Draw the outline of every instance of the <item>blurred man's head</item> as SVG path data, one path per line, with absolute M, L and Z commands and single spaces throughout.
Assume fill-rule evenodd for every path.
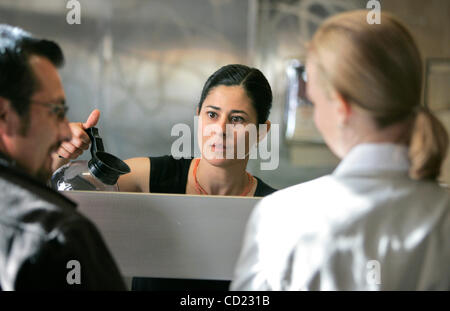
M 8 156 L 29 173 L 43 181 L 47 180 L 51 175 L 52 153 L 58 148 L 62 141 L 70 140 L 71 134 L 66 116 L 65 95 L 61 80 L 57 70 L 64 62 L 63 54 L 60 48 L 56 43 L 46 40 L 33 38 L 30 34 L 20 29 L 6 25 L 0 25 L 0 151 Z

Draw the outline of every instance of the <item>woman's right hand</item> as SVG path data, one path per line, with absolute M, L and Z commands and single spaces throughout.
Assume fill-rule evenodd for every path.
M 96 125 L 100 117 L 100 111 L 96 109 L 91 112 L 91 113 L 85 123 L 77 122 L 68 123 L 71 129 L 72 137 L 69 142 L 63 142 L 53 157 L 53 162 L 52 167 L 54 171 L 71 160 L 78 158 L 83 152 L 89 148 L 91 142 L 89 137 L 85 130 Z M 131 167 L 131 172 L 120 177 L 118 181 L 120 191 L 135 192 L 149 192 L 150 170 L 150 160 L 147 156 L 143 158 L 136 158 L 125 160 L 125 162 Z
M 90 143 L 91 142 L 89 137 L 85 130 L 96 125 L 100 117 L 100 112 L 97 108 L 91 112 L 91 113 L 85 123 L 78 122 L 74 122 L 68 123 L 71 129 L 72 137 L 70 141 L 62 143 L 56 153 L 61 157 L 65 159 L 75 159 L 79 157 L 85 150 L 89 149 Z

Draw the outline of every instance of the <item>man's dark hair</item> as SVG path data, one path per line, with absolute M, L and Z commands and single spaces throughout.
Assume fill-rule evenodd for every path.
M 9 100 L 17 113 L 22 117 L 28 115 L 30 100 L 32 96 L 40 87 L 32 69 L 29 63 L 30 56 L 35 55 L 41 56 L 47 58 L 54 66 L 58 68 L 62 66 L 64 62 L 63 52 L 57 43 L 48 40 L 35 38 L 29 33 L 19 28 L 4 24 L 0 24 L 0 96 Z

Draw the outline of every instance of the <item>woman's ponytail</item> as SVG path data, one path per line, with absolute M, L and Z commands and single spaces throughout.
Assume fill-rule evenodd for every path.
M 411 164 L 409 174 L 412 179 L 418 180 L 422 180 L 426 179 L 435 180 L 439 177 L 441 168 L 448 149 L 449 139 L 448 135 L 444 126 L 428 108 L 421 107 L 417 113 L 416 118 L 413 125 L 409 149 L 409 156 Z

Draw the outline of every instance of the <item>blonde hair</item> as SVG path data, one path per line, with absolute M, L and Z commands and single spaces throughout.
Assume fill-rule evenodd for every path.
M 328 19 L 319 28 L 309 45 L 307 57 L 313 59 L 326 89 L 333 89 L 351 103 L 369 112 L 378 127 L 383 128 L 401 121 L 412 120 L 411 130 L 408 134 L 410 169 L 409 176 L 414 179 L 437 179 L 440 174 L 441 167 L 446 155 L 448 144 L 448 135 L 442 123 L 429 111 L 420 105 L 422 90 L 422 63 L 420 53 L 409 31 L 393 16 L 383 12 L 381 16 L 381 24 L 368 24 L 366 19 L 367 11 L 361 10 L 338 14 Z

